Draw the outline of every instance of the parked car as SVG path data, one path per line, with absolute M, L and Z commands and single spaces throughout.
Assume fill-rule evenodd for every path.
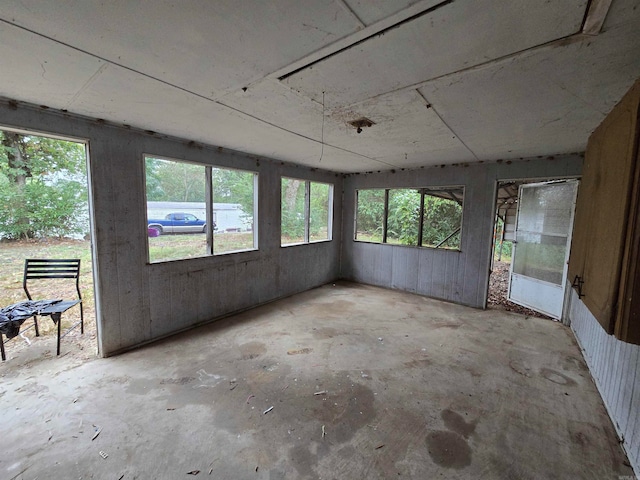
M 189 213 L 177 212 L 166 215 L 164 219 L 149 219 L 148 224 L 149 236 L 155 236 L 170 233 L 205 233 L 207 228 L 205 220 L 198 219 L 195 215 Z M 152 235 L 150 230 L 155 230 L 158 235 Z M 213 225 L 214 230 L 217 228 L 215 222 Z

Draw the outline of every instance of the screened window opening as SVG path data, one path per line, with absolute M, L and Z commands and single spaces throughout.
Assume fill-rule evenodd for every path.
M 333 185 L 324 183 L 307 181 L 293 178 L 282 177 L 281 182 L 281 245 L 283 246 L 331 240 L 333 204 Z
M 357 191 L 355 227 L 355 240 L 368 242 L 460 250 L 462 217 L 464 198 L 464 187 L 454 187 L 385 189 L 365 189 Z
M 145 160 L 146 193 L 147 203 L 147 233 L 149 262 L 154 263 L 257 249 L 257 232 L 254 226 L 257 210 L 257 173 L 215 167 L 147 156 Z

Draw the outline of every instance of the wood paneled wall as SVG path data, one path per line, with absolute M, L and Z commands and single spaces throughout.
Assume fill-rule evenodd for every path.
M 606 332 L 582 301 L 578 299 L 577 293 L 572 290 L 570 300 L 570 313 L 571 327 L 582 349 L 585 359 L 619 435 L 636 474 L 640 474 L 640 346 L 622 342 Z
M 565 155 L 553 157 L 527 159 L 511 162 L 501 162 L 428 168 L 391 172 L 351 175 L 346 178 L 344 184 L 344 213 L 341 272 L 343 277 L 364 283 L 413 292 L 461 304 L 482 308 L 486 305 L 495 207 L 496 182 L 500 180 L 534 178 L 544 179 L 576 176 L 580 174 L 582 159 L 580 155 Z M 450 186 L 462 184 L 465 188 L 461 245 L 460 251 L 367 243 L 354 241 L 354 223 L 356 189 Z

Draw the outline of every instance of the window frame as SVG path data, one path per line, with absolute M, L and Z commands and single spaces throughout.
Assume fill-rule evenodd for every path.
M 465 192 L 466 188 L 465 185 L 444 185 L 442 186 L 411 187 L 363 188 L 355 190 L 355 203 L 353 223 L 353 241 L 357 242 L 415 248 L 426 248 L 434 250 L 460 252 L 462 251 L 462 241 L 464 218 Z M 425 196 L 429 195 L 429 192 L 446 191 L 447 190 L 462 190 L 462 200 L 459 204 L 461 208 L 460 225 L 452 234 L 448 236 L 437 245 L 424 245 Z M 414 190 L 420 192 L 420 206 L 418 222 L 418 238 L 415 245 L 392 243 L 388 242 L 389 206 L 389 202 L 390 192 L 395 190 Z M 384 192 L 384 198 L 382 226 L 382 241 L 358 239 L 358 221 L 359 191 L 378 190 Z M 459 233 L 460 237 L 459 247 L 445 247 L 443 246 L 450 238 Z M 452 195 L 454 198 L 449 200 L 456 201 L 456 197 Z
M 150 246 L 148 233 L 146 236 L 146 250 L 147 264 L 152 265 L 210 257 L 214 257 L 239 253 L 250 252 L 259 250 L 258 238 L 258 203 L 259 171 L 241 169 L 217 165 L 184 159 L 180 159 L 143 152 L 142 156 L 145 208 L 145 219 L 147 226 L 149 219 L 147 206 L 149 201 L 147 195 L 147 159 L 151 159 L 180 164 L 186 164 L 198 166 L 204 168 L 205 194 L 205 223 L 211 227 L 206 229 L 206 247 L 204 253 L 190 257 L 183 257 L 152 261 L 150 257 Z M 253 238 L 253 248 L 244 249 L 218 253 L 214 252 L 214 231 L 213 226 L 216 213 L 214 206 L 213 169 L 233 170 L 253 175 L 253 226 L 252 230 Z
M 333 224 L 334 194 L 335 186 L 333 183 L 317 181 L 281 175 L 280 180 L 280 247 L 282 248 L 299 245 L 312 244 L 333 241 Z M 283 243 L 282 238 L 282 179 L 304 182 L 305 187 L 304 210 L 304 238 L 302 242 Z M 311 183 L 329 186 L 328 197 L 327 220 L 327 238 L 314 240 L 310 240 L 310 232 L 311 192 Z

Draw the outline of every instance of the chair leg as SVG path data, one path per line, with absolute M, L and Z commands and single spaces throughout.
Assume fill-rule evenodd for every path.
M 81 323 L 81 334 L 84 334 L 84 326 L 83 311 L 83 307 L 82 300 L 79 305 L 80 305 Z
M 37 315 L 34 315 L 33 318 L 34 318 L 35 334 L 38 338 L 39 336 L 38 319 Z
M 2 335 L 4 334 L 0 333 L 0 350 L 2 361 L 5 361 L 6 359 L 4 344 L 4 341 L 2 337 Z

